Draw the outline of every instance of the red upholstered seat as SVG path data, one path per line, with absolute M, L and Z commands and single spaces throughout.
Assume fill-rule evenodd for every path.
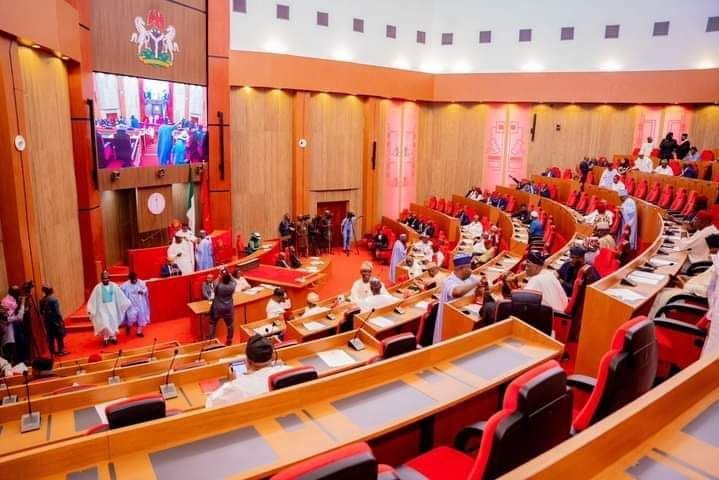
M 585 212 L 587 213 L 591 213 L 593 211 L 597 209 L 598 199 L 595 195 L 591 195 L 589 198 L 586 208 Z
M 556 226 L 550 223 L 545 230 L 544 239 L 544 247 L 548 252 L 552 252 L 553 247 L 555 246 L 556 232 Z
M 514 212 L 515 211 L 517 207 L 517 203 L 515 198 L 513 197 L 515 196 L 510 196 L 508 199 L 507 204 L 505 208 L 505 211 L 510 214 Z
M 658 376 L 665 378 L 685 368 L 699 358 L 711 323 L 706 314 L 697 317 L 692 321 L 685 321 L 673 318 L 654 318 L 659 353 Z
M 120 428 L 165 417 L 170 413 L 166 409 L 165 401 L 162 396 L 158 394 L 148 394 L 134 397 L 108 405 L 105 409 L 105 413 L 108 420 L 108 424 L 100 424 L 88 429 L 85 433 L 90 434 L 109 429 L 113 429 Z
M 638 156 L 640 149 L 639 147 L 633 149 L 631 155 L 634 157 Z
M 417 346 L 417 340 L 415 335 L 410 332 L 406 332 L 388 337 L 382 340 L 380 344 L 380 356 L 383 360 L 416 350 Z
M 575 206 L 575 210 L 576 210 L 581 213 L 585 212 L 587 208 L 589 200 L 589 196 L 586 192 L 582 192 L 580 195 L 576 205 Z
M 686 188 L 679 188 L 673 198 L 668 208 L 670 212 L 680 212 L 686 204 L 688 194 Z
M 634 177 L 628 176 L 627 175 L 624 181 L 627 192 L 630 195 L 634 195 L 634 194 L 636 187 L 636 181 Z
M 585 278 L 587 271 L 592 267 L 588 264 L 584 264 L 577 273 L 575 280 L 573 284 L 573 288 L 563 315 L 555 314 L 553 325 L 556 338 L 563 343 L 570 341 L 577 341 L 581 324 L 582 309 L 586 287 Z
M 451 215 L 454 209 L 454 204 L 452 200 L 447 200 L 446 205 L 445 203 L 444 213 L 448 215 Z
M 656 376 L 658 361 L 658 350 L 654 322 L 645 316 L 640 316 L 626 322 L 617 329 L 611 342 L 610 349 L 602 358 L 599 365 L 596 381 L 592 384 L 593 379 L 582 376 L 570 376 L 568 380 L 569 385 L 584 392 L 592 392 L 574 419 L 573 430 L 578 433 L 647 392 L 653 384 Z
M 648 191 L 648 183 L 646 179 L 641 179 L 638 184 L 635 192 L 634 196 L 640 199 L 645 199 L 647 195 Z
M 436 209 L 441 212 L 443 212 L 445 208 L 446 204 L 446 202 L 444 198 L 440 198 L 437 202 Z
M 409 461 L 396 471 L 401 478 L 415 478 L 453 480 L 496 478 L 533 458 L 568 438 L 571 419 L 571 399 L 566 387 L 566 374 L 556 361 L 551 360 L 532 369 L 512 381 L 505 392 L 502 409 L 490 417 L 486 423 L 476 424 L 460 432 L 455 441 L 455 449 L 444 446 L 440 446 Z M 470 441 L 479 436 L 481 440 L 478 452 L 474 459 L 459 449 L 467 451 Z
M 611 209 L 614 213 L 612 223 L 610 227 L 610 233 L 613 237 L 614 236 L 616 235 L 619 229 L 621 222 L 621 215 L 618 209 Z
M 318 374 L 315 368 L 310 366 L 304 366 L 281 371 L 273 374 L 268 377 L 268 386 L 271 391 L 292 386 L 309 381 L 314 380 L 318 378 Z
M 361 480 L 376 479 L 387 480 L 397 478 L 392 468 L 385 465 L 378 465 L 376 460 L 370 448 L 365 442 L 349 445 L 317 456 L 296 464 L 274 475 L 271 480 Z
M 562 179 L 570 179 L 570 181 L 573 177 L 573 174 L 571 169 L 570 168 L 566 168 L 563 172 L 562 177 Z
M 682 166 L 681 161 L 677 160 L 672 160 L 669 162 L 669 166 L 672 170 L 674 175 L 680 175 L 682 171 Z
M 591 171 L 587 174 L 586 181 L 586 183 L 593 184 L 595 184 L 595 180 L 594 173 L 595 172 Z
M 434 300 L 428 304 L 427 309 L 420 318 L 416 338 L 416 344 L 422 346 L 428 346 L 432 344 L 434 330 L 438 308 L 438 302 Z
M 552 166 L 550 170 L 552 174 L 552 177 L 557 178 L 558 178 L 561 176 L 561 172 L 562 173 L 560 168 L 556 166 Z
M 557 200 L 558 198 L 558 189 L 556 185 L 552 184 L 549 187 L 550 198 L 553 200 Z
M 502 300 L 496 304 L 495 315 L 495 323 L 512 316 L 516 317 L 533 327 L 543 332 L 548 335 L 551 335 L 553 326 L 553 311 L 551 307 L 542 304 L 542 295 L 539 291 L 524 289 L 517 289 L 511 291 L 509 299 Z
M 652 184 L 647 195 L 646 200 L 651 203 L 657 203 L 661 192 L 661 187 L 658 181 L 652 182 Z
M 712 150 L 703 150 L 700 155 L 699 161 L 714 161 L 714 154 Z
M 601 248 L 598 252 L 594 259 L 593 265 L 602 278 L 612 273 L 618 269 L 620 265 L 616 251 L 608 248 Z
M 657 158 L 660 152 L 658 148 L 654 148 L 651 152 L 650 157 Z
M 571 208 L 575 207 L 579 199 L 579 192 L 575 190 L 571 190 L 569 194 L 567 200 L 566 205 Z
M 696 203 L 698 196 L 697 191 L 691 190 L 688 195 L 686 203 L 680 214 L 685 217 L 695 212 L 696 208 Z
M 667 209 L 671 204 L 674 194 L 674 190 L 672 184 L 665 184 L 662 193 L 658 202 L 658 206 L 661 208 Z
M 435 196 L 431 196 L 428 201 L 428 207 L 432 209 L 435 209 L 437 205 L 437 199 Z

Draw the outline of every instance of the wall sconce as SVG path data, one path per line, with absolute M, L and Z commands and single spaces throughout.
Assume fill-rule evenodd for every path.
M 163 168 L 162 168 L 157 171 L 157 176 L 158 178 L 162 178 L 166 176 L 167 173 L 165 169 Z
M 121 172 L 118 170 L 114 170 L 111 172 L 110 179 L 113 183 L 114 182 L 118 180 L 121 176 Z

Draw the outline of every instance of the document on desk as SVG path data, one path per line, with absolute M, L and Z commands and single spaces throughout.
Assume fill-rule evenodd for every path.
M 266 336 L 278 334 L 283 330 L 277 326 L 269 323 L 253 329 L 254 332 L 262 336 Z
M 376 327 L 381 328 L 385 328 L 390 327 L 394 325 L 393 321 L 385 317 L 381 316 L 375 316 L 369 320 L 369 324 L 370 323 Z
M 276 286 L 268 284 L 264 283 L 260 283 L 259 286 L 260 286 L 267 289 L 274 290 Z
M 305 322 L 303 323 L 303 327 L 309 331 L 316 331 L 321 330 L 325 328 L 325 325 L 319 322 L 313 321 L 308 321 L 310 322 Z
M 481 306 L 475 303 L 471 303 L 464 306 L 462 309 L 463 310 L 469 311 L 472 315 L 477 316 L 478 316 L 481 309 Z
M 414 306 L 414 308 L 425 310 L 428 308 L 429 304 L 429 302 L 425 300 L 424 300 L 417 302 Z
M 633 274 L 627 275 L 627 279 L 639 284 L 654 285 L 660 284 L 660 280 L 638 276 L 637 276 L 632 273 Z
M 605 290 L 607 294 L 619 299 L 631 302 L 642 300 L 646 298 L 645 296 L 628 289 L 622 288 L 612 288 Z
M 343 350 L 339 349 L 335 349 L 333 350 L 323 351 L 316 353 L 320 358 L 328 367 L 333 368 L 341 367 L 351 365 L 356 363 L 355 359 L 351 357 L 348 353 Z
M 250 295 L 254 295 L 262 291 L 265 288 L 258 286 L 245 290 L 244 292 L 241 292 Z
M 652 258 L 652 259 L 648 261 L 648 263 L 656 267 L 661 267 L 673 265 L 675 262 L 670 260 L 666 260 L 661 258 L 655 257 Z

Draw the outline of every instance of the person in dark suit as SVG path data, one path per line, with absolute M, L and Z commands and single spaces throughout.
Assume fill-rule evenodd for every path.
M 676 154 L 677 158 L 681 160 L 685 158 L 688 154 L 690 150 L 691 146 L 690 142 L 688 139 L 688 134 L 684 132 L 681 136 L 681 141 L 676 148 Z
M 174 276 L 178 276 L 183 275 L 179 267 L 175 262 L 173 257 L 167 257 L 166 263 L 161 267 L 160 276 L 162 278 L 166 278 Z
M 122 162 L 123 167 L 132 167 L 132 144 L 131 139 L 124 128 L 119 127 L 114 135 L 113 144 L 116 159 Z
M 659 146 L 659 159 L 672 159 L 674 153 L 678 146 L 676 141 L 673 137 L 673 132 L 668 132 L 665 138 L 661 142 Z

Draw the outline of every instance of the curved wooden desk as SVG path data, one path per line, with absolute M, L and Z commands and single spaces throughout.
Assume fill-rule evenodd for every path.
M 411 203 L 409 209 L 413 212 L 433 220 L 439 230 L 442 230 L 446 233 L 448 242 L 456 242 L 459 237 L 459 233 L 460 223 L 458 219 L 444 213 L 432 209 L 424 205 L 415 203 Z
M 434 435 L 449 435 L 441 421 L 445 411 L 490 392 L 535 365 L 562 354 L 561 344 L 518 321 L 510 319 L 478 331 L 388 360 L 271 393 L 239 403 L 211 409 L 200 409 L 177 416 L 47 446 L 34 451 L 9 455 L 0 459 L 0 471 L 9 478 L 64 478 L 69 474 L 90 469 L 105 479 L 112 469 L 113 478 L 196 479 L 200 471 L 205 478 L 263 478 L 291 464 L 341 446 L 365 439 L 376 443 L 389 434 L 427 429 L 425 419 L 435 417 Z M 419 451 L 417 437 L 411 437 L 405 450 L 410 455 Z

